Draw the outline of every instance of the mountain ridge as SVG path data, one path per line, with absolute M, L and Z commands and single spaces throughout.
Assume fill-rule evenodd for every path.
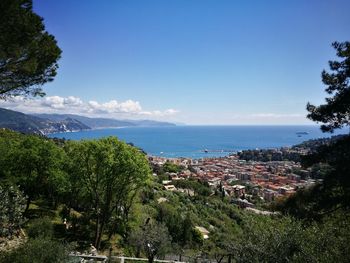
M 92 117 L 88 117 L 80 115 L 72 114 L 32 114 L 32 116 L 51 119 L 54 120 L 59 121 L 66 118 L 72 118 L 77 120 L 87 125 L 93 129 L 104 128 L 125 127 L 148 126 L 146 127 L 155 126 L 177 126 L 173 123 L 160 121 L 148 120 L 127 120 L 129 119 L 122 120 L 110 118 Z
M 109 118 L 94 118 L 71 114 L 28 114 L 3 108 L 0 108 L 0 128 L 6 128 L 24 133 L 28 133 L 46 135 L 54 133 L 71 132 L 86 130 L 107 128 L 128 127 L 152 127 L 175 126 L 175 124 L 168 122 L 164 122 L 149 120 L 120 120 Z
M 30 133 L 35 134 L 46 135 L 51 133 L 62 132 L 68 132 L 86 130 L 91 129 L 90 127 L 79 121 L 75 119 L 69 118 L 62 119 L 61 121 L 54 121 L 47 118 L 42 118 L 35 116 L 25 114 L 21 112 L 0 108 L 0 128 L 6 128 L 20 132 L 25 133 Z

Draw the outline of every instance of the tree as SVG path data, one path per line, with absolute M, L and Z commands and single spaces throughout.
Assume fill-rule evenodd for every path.
M 324 70 L 322 73 L 322 81 L 327 87 L 325 91 L 329 94 L 333 95 L 333 97 L 326 98 L 326 103 L 318 106 L 311 105 L 309 102 L 307 105 L 307 110 L 309 111 L 308 118 L 314 121 L 324 123 L 321 127 L 322 130 L 326 132 L 332 132 L 336 129 L 350 124 L 350 42 L 338 43 L 340 42 L 335 42 L 331 45 L 337 50 L 337 56 L 343 60 L 339 61 L 329 61 L 329 65 L 332 72 L 330 73 Z
M 350 207 L 350 135 L 345 135 L 335 140 L 330 140 L 329 143 L 317 145 L 312 154 L 302 157 L 302 163 L 304 167 L 309 167 L 315 165 L 323 168 L 319 172 L 322 176 L 323 182 L 310 189 L 297 191 L 296 195 L 278 204 L 279 208 L 284 212 L 302 218 L 320 218 L 339 209 L 344 209 L 349 211 Z M 309 113 L 307 117 L 314 121 L 324 123 L 320 126 L 323 132 L 332 132 L 337 129 L 350 125 L 350 42 L 335 42 L 331 45 L 336 49 L 336 54 L 342 60 L 338 61 L 329 61 L 329 65 L 332 72 L 322 71 L 322 81 L 327 87 L 325 91 L 334 96 L 326 98 L 326 103 L 319 106 L 315 106 L 308 103 L 307 106 Z
M 176 173 L 181 171 L 181 167 L 179 165 L 172 163 L 168 161 L 167 160 L 163 166 L 163 171 L 166 172 L 172 173 Z
M 132 233 L 129 239 L 130 243 L 135 246 L 137 250 L 141 248 L 147 256 L 149 263 L 153 263 L 156 256 L 163 256 L 169 250 L 171 246 L 171 241 L 170 236 L 166 227 L 162 224 L 156 222 L 154 223 L 150 223 L 146 223 L 142 228 L 137 230 Z
M 43 19 L 33 12 L 32 7 L 32 0 L 0 0 L 0 99 L 5 99 L 14 96 L 22 95 L 43 96 L 44 94 L 40 86 L 53 80 L 58 67 L 57 61 L 60 57 L 61 51 L 56 42 L 55 38 L 46 31 L 43 23 Z
M 75 142 L 69 142 L 66 147 L 68 157 L 71 176 L 78 178 L 73 180 L 80 182 L 79 189 L 72 189 L 72 196 L 76 192 L 80 192 L 83 198 L 82 203 L 87 212 L 91 212 L 91 216 L 95 224 L 95 247 L 99 249 L 103 233 L 108 226 L 112 228 L 117 227 L 121 228 L 125 231 L 126 226 L 128 222 L 129 213 L 135 197 L 141 186 L 144 185 L 150 173 L 150 169 L 146 157 L 137 149 L 113 137 L 98 140 Z
M 314 213 L 318 218 L 341 208 L 349 209 L 350 195 L 350 135 L 346 135 L 335 141 L 327 145 L 320 146 L 314 154 L 304 157 L 302 161 L 304 166 L 309 166 L 320 163 L 326 164 L 328 168 L 324 173 L 323 183 L 319 184 L 307 193 L 301 191 L 294 197 L 285 204 L 282 205 L 285 211 L 294 211 L 293 214 L 314 217 Z M 337 129 L 350 125 L 350 42 L 335 42 L 331 45 L 336 49 L 340 61 L 329 61 L 331 72 L 322 71 L 322 82 L 327 85 L 326 92 L 334 96 L 326 98 L 326 103 L 316 107 L 308 102 L 307 109 L 309 112 L 308 117 L 312 120 L 323 123 L 321 127 L 322 131 L 327 132 L 332 132 Z M 304 203 L 297 200 L 304 200 L 307 199 Z
M 211 233 L 210 239 L 204 241 L 204 252 L 207 256 L 207 257 L 215 259 L 216 263 L 221 263 L 223 260 L 225 256 L 229 256 L 229 252 L 228 252 L 230 248 L 231 240 L 232 233 L 229 234 L 225 233 L 217 233 L 213 232 L 215 233 Z
M 233 261 L 238 263 L 241 262 L 349 262 L 349 246 L 350 234 L 349 230 L 350 224 L 345 215 L 337 213 L 329 217 L 325 217 L 322 223 L 308 222 L 310 225 L 306 228 L 300 220 L 294 220 L 288 217 L 269 217 L 253 215 L 245 218 L 244 224 L 239 234 L 231 236 L 224 246 Z
M 4 129 L 0 129 L 0 168 L 1 166 L 0 173 L 0 179 L 2 180 L 6 178 L 7 167 L 9 166 L 8 157 L 13 148 L 22 140 L 23 135 L 19 133 L 10 130 Z
M 30 204 L 33 199 L 41 194 L 45 195 L 52 200 L 54 204 L 57 204 L 57 199 L 65 188 L 65 183 L 67 183 L 66 175 L 62 172 L 64 156 L 63 150 L 54 144 L 51 140 L 32 135 L 29 135 L 24 137 L 22 141 L 17 144 L 9 153 L 7 157 L 7 164 L 5 168 L 10 181 L 18 185 L 21 190 L 23 190 L 27 197 L 27 205 L 26 210 L 28 210 Z
M 242 228 L 243 231 L 232 240 L 231 244 L 227 246 L 229 253 L 235 261 L 233 262 L 288 262 L 292 261 L 302 253 L 303 241 L 307 241 L 302 236 L 303 231 L 300 223 L 285 217 L 280 219 L 272 219 L 268 217 L 254 216 L 250 218 L 247 218 Z

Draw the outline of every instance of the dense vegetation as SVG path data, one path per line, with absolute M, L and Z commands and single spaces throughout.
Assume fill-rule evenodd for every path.
M 177 172 L 182 168 L 168 163 L 153 170 L 159 174 L 153 177 L 146 157 L 142 151 L 113 137 L 97 140 L 73 142 L 23 134 L 1 129 L 0 134 L 0 245 L 16 238 L 22 241 L 11 247 L 5 247 L 0 255 L 0 262 L 69 262 L 68 250 L 86 250 L 91 242 L 100 252 L 112 247 L 116 253 L 147 257 L 149 262 L 165 255 L 175 255 L 187 261 L 248 262 L 350 262 L 350 223 L 348 219 L 350 206 L 350 137 L 346 136 L 334 142 L 320 147 L 302 160 L 304 166 L 317 165 L 322 174 L 323 182 L 310 189 L 302 190 L 290 198 L 277 202 L 274 207 L 281 210 L 283 214 L 271 216 L 257 215 L 239 209 L 220 193 L 220 189 L 212 189 L 205 183 L 193 180 L 175 182 L 179 188 L 190 189 L 195 193 L 165 191 L 161 182 L 167 173 Z M 0 99 L 18 95 L 43 95 L 42 90 L 35 85 L 51 81 L 56 74 L 57 62 L 61 52 L 52 36 L 45 31 L 42 19 L 32 12 L 32 0 L 5 0 L 0 2 Z M 323 81 L 327 86 L 326 91 L 334 96 L 326 99 L 326 104 L 318 106 L 308 105 L 310 119 L 323 123 L 323 131 L 331 131 L 349 124 L 350 100 L 350 42 L 333 44 L 341 61 L 330 61 L 332 73 L 322 72 Z
M 303 156 L 307 153 L 314 153 L 318 151 L 321 146 L 329 145 L 334 143 L 338 140 L 343 138 L 347 135 L 338 135 L 328 138 L 321 138 L 308 140 L 301 143 L 293 146 L 289 148 L 284 147 L 277 149 L 254 149 L 244 150 L 237 153 L 240 159 L 248 161 L 258 161 L 262 162 L 275 161 L 287 161 L 302 162 Z
M 244 150 L 238 153 L 239 158 L 243 160 L 250 161 L 258 161 L 262 162 L 277 161 L 289 161 L 300 162 L 301 160 L 301 154 L 296 151 L 291 152 L 289 148 L 288 150 L 283 148 L 282 148 L 280 149 L 260 149 Z
M 33 258 L 33 262 L 45 262 L 47 254 L 44 250 L 58 255 L 52 262 L 67 262 L 65 256 L 68 250 L 86 250 L 92 242 L 101 252 L 111 247 L 115 253 L 121 253 L 125 255 L 144 256 L 151 262 L 157 257 L 172 255 L 187 261 L 210 259 L 220 262 L 249 262 L 256 261 L 269 262 L 302 261 L 306 258 L 308 262 L 328 262 L 332 259 L 336 259 L 340 262 L 348 262 L 349 248 L 346 242 L 350 241 L 350 223 L 343 218 L 348 215 L 344 209 L 323 217 L 317 221 L 306 221 L 282 215 L 278 216 L 266 216 L 251 214 L 233 205 L 227 197 L 223 198 L 219 190 L 215 191 L 206 184 L 195 180 L 182 180 L 174 183 L 180 188 L 193 190 L 195 195 L 191 196 L 184 192 L 175 192 L 165 191 L 161 182 L 166 173 L 181 169 L 175 165 L 165 164 L 160 176 L 152 177 L 147 159 L 140 150 L 112 138 L 81 142 L 57 141 L 32 135 L 24 135 L 6 130 L 0 130 L 0 153 L 2 196 L 12 196 L 12 198 L 2 198 L 2 207 L 12 207 L 2 210 L 2 218 L 12 218 L 1 225 L 1 237 L 9 239 L 17 235 L 22 226 L 29 240 L 18 248 L 3 254 L 2 262 L 26 262 L 24 258 Z M 209 231 L 209 239 L 205 239 L 197 227 L 203 227 Z
M 325 215 L 330 214 L 338 210 L 349 212 L 350 204 L 350 133 L 330 142 L 331 143 L 322 144 L 311 154 L 304 157 L 302 161 L 304 166 L 319 165 L 323 165 L 323 183 L 316 185 L 314 188 L 299 192 L 291 198 L 280 204 L 280 208 L 285 212 L 301 218 L 307 217 L 319 220 Z M 326 87 L 325 91 L 329 94 L 334 96 L 326 98 L 326 103 L 318 106 L 308 104 L 307 108 L 309 112 L 308 118 L 318 122 L 322 123 L 321 129 L 326 132 L 332 132 L 336 129 L 344 127 L 349 127 L 350 113 L 350 42 L 346 42 L 340 43 L 336 42 L 332 44 L 336 51 L 339 61 L 329 61 L 329 64 L 331 72 L 322 71 L 322 80 Z

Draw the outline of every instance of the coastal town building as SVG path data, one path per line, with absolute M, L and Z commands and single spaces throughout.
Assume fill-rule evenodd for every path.
M 254 197 L 258 197 L 268 202 L 275 200 L 277 198 L 294 194 L 298 188 L 308 187 L 317 181 L 309 179 L 309 171 L 302 169 L 300 163 L 289 161 L 268 161 L 264 162 L 258 161 L 248 161 L 240 159 L 236 153 L 225 157 L 209 158 L 205 158 L 194 160 L 190 158 L 181 158 L 149 157 L 150 162 L 154 165 L 162 165 L 167 162 L 171 162 L 183 168 L 179 173 L 167 173 L 169 180 L 162 181 L 164 188 L 169 191 L 180 191 L 185 192 L 189 195 L 195 195 L 187 189 L 177 189 L 172 183 L 172 181 L 191 178 L 207 182 L 209 186 L 213 189 L 219 188 L 223 190 L 225 196 L 230 196 L 239 202 L 237 198 L 244 198 L 244 195 L 248 194 Z M 247 207 L 253 207 L 244 201 L 241 205 Z M 287 149 L 282 150 L 287 152 Z

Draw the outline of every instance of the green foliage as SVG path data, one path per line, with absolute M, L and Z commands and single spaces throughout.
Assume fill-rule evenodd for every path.
M 5 187 L 0 184 L 0 237 L 12 237 L 20 228 L 23 222 L 23 213 L 25 209 L 25 199 L 20 191 L 13 186 L 9 186 Z
M 133 232 L 130 236 L 129 241 L 131 245 L 135 247 L 136 250 L 143 250 L 148 259 L 148 262 L 151 263 L 153 262 L 155 257 L 164 256 L 166 252 L 170 251 L 171 245 L 171 238 L 166 227 L 162 224 L 149 222 L 141 228 Z
M 300 222 L 286 217 L 278 218 L 274 218 L 255 216 L 245 218 L 245 222 L 239 235 L 235 236 L 225 244 L 227 254 L 232 256 L 235 262 L 349 262 L 349 246 L 350 234 L 349 230 L 350 224 L 341 213 L 334 217 L 328 217 L 320 224 L 313 223 L 307 227 L 303 226 Z
M 299 148 L 305 149 L 309 149 L 311 153 L 317 152 L 318 148 L 322 146 L 329 145 L 344 137 L 344 135 L 336 135 L 326 138 L 311 139 L 303 142 L 292 147 L 294 149 L 301 149 Z
M 116 231 L 126 236 L 128 225 L 129 213 L 135 197 L 139 188 L 145 184 L 150 174 L 148 162 L 144 155 L 137 149 L 112 137 L 97 140 L 76 142 L 68 142 L 65 148 L 69 161 L 67 167 L 67 171 L 74 176 L 71 181 L 72 185 L 70 196 L 73 198 L 78 198 L 80 205 L 90 213 L 95 225 L 95 247 L 99 248 L 102 236 L 107 226 L 108 228 L 110 237 Z
M 229 246 L 229 250 L 237 262 L 287 262 L 295 258 L 295 255 L 299 254 L 302 248 L 301 237 L 300 235 L 301 231 L 301 225 L 296 222 L 289 219 L 272 220 L 269 218 L 246 218 L 242 231 L 240 235 L 236 236 L 237 239 L 232 241 Z
M 53 141 L 44 137 L 29 135 L 23 135 L 5 130 L 0 130 L 0 151 L 5 154 L 0 156 L 0 161 L 2 165 L 0 181 L 19 185 L 27 196 L 27 209 L 31 201 L 40 198 L 47 204 L 54 208 L 60 203 L 66 204 L 66 214 L 72 226 L 67 233 L 76 233 L 84 231 L 88 233 L 92 232 L 90 227 L 95 227 L 95 242 L 100 243 L 102 235 L 107 234 L 109 239 L 114 233 L 119 233 L 125 237 L 129 231 L 129 214 L 139 189 L 146 184 L 150 174 L 149 164 L 146 158 L 138 149 L 119 141 L 115 138 L 108 138 L 94 141 L 72 142 L 62 142 L 58 145 Z M 34 231 L 44 231 L 45 225 L 41 230 L 39 225 L 34 224 L 39 228 Z M 71 215 L 72 207 L 76 212 Z
M 320 195 L 322 192 L 322 198 L 320 205 L 324 206 L 327 209 L 339 205 L 347 209 L 350 209 L 350 135 L 343 137 L 332 144 L 323 146 L 318 149 L 318 152 L 305 158 L 304 164 L 309 166 L 316 163 L 323 163 L 328 165 L 325 171 L 323 180 L 322 188 L 320 188 Z
M 323 131 L 328 131 L 332 132 L 333 130 L 350 124 L 350 51 L 350 42 L 338 43 L 340 42 L 335 42 L 331 45 L 335 48 L 337 56 L 342 60 L 340 61 L 329 61 L 329 66 L 331 70 L 331 73 L 324 71 L 322 73 L 322 81 L 327 87 L 325 91 L 329 94 L 333 95 L 333 97 L 326 98 L 326 103 L 319 106 L 315 106 L 308 103 L 307 110 L 309 111 L 308 118 L 314 121 L 324 123 L 321 127 Z
M 311 219 L 316 219 L 318 211 L 315 210 L 315 206 L 318 198 L 319 198 L 318 193 L 321 186 L 319 183 L 318 185 L 309 188 L 303 189 L 298 190 L 295 194 L 287 198 L 278 199 L 271 205 L 271 209 L 280 211 L 287 215 L 290 215 L 300 219 L 310 218 Z
M 350 223 L 348 219 L 348 214 L 343 212 L 338 212 L 328 216 L 327 216 L 318 224 L 314 223 L 304 230 L 303 243 L 303 252 L 298 259 L 298 262 L 350 262 Z
M 170 162 L 168 160 L 163 166 L 163 172 L 166 173 L 164 172 L 175 173 L 180 172 L 182 168 L 178 165 Z
M 163 173 L 159 174 L 157 176 L 157 182 L 161 184 L 162 182 L 167 180 L 171 180 L 171 177 L 170 176 Z
M 70 258 L 68 256 L 68 252 L 66 247 L 60 243 L 60 242 L 48 239 L 37 238 L 35 239 L 31 239 L 23 245 L 16 249 L 0 255 L 0 263 L 9 263 L 7 262 L 16 263 L 65 263 L 70 262 Z
M 347 262 L 349 253 L 350 229 L 346 212 L 340 212 L 327 216 L 329 209 L 346 208 L 348 155 L 338 156 L 339 152 L 346 153 L 350 145 L 346 136 L 324 147 L 334 146 L 309 157 L 308 163 L 321 162 L 314 172 L 321 173 L 327 166 L 327 171 L 322 175 L 325 183 L 296 195 L 282 203 L 284 212 L 306 220 L 301 221 L 284 216 L 274 217 L 254 215 L 234 207 L 228 200 L 211 194 L 210 188 L 204 183 L 194 180 L 180 180 L 175 183 L 177 187 L 191 189 L 196 192 L 196 196 L 189 196 L 185 193 L 165 191 L 155 178 L 151 179 L 147 158 L 138 150 L 113 138 L 90 141 L 70 142 L 62 142 L 58 145 L 46 138 L 22 135 L 4 130 L 0 131 L 0 159 L 2 165 L 0 182 L 22 183 L 21 188 L 31 193 L 40 211 L 54 199 L 61 204 L 59 211 L 49 210 L 54 220 L 62 220 L 67 217 L 69 228 L 54 229 L 49 219 L 35 219 L 27 223 L 28 243 L 13 251 L 3 255 L 0 262 L 28 262 L 26 258 L 32 257 L 31 262 L 68 262 L 64 258 L 66 250 L 61 244 L 47 239 L 59 236 L 68 240 L 77 240 L 82 247 L 94 240 L 100 242 L 102 238 L 104 242 L 111 238 L 110 244 L 114 245 L 116 240 L 121 247 L 131 249 L 136 256 L 146 255 L 150 262 L 175 248 L 179 255 L 201 254 L 203 258 L 226 263 L 230 257 L 233 262 L 329 262 L 333 259 L 339 262 Z M 15 215 L 10 217 L 18 219 L 16 229 L 20 226 L 24 204 L 23 196 L 18 204 L 8 206 Z M 209 230 L 209 239 L 204 239 L 195 226 L 202 226 Z M 50 255 L 44 254 L 44 250 L 56 255 L 54 260 Z M 309 220 L 321 214 L 317 222 Z M 0 204 L 9 198 L 1 197 Z M 11 224 L 1 225 L 8 229 Z M 6 210 L 0 208 L 0 214 Z
M 209 196 L 212 192 L 207 183 L 196 180 L 190 179 L 186 179 L 184 180 L 178 180 L 173 182 L 176 187 L 178 188 L 189 189 L 193 190 L 196 194 L 198 194 L 202 196 Z
M 315 218 L 319 219 L 325 215 L 339 209 L 344 209 L 349 212 L 350 204 L 350 134 L 328 140 L 316 141 L 318 147 L 313 149 L 313 153 L 303 158 L 302 162 L 305 167 L 313 166 L 313 173 L 322 178 L 323 182 L 317 185 L 310 190 L 300 191 L 293 197 L 280 205 L 282 211 L 286 212 L 299 217 Z M 329 61 L 331 72 L 322 71 L 322 82 L 327 85 L 326 92 L 333 95 L 333 97 L 326 98 L 326 103 L 317 107 L 308 103 L 307 107 L 309 113 L 308 118 L 317 122 L 323 123 L 321 129 L 325 132 L 332 132 L 336 129 L 349 125 L 350 107 L 350 88 L 349 84 L 350 76 L 350 42 L 344 42 L 342 43 L 334 42 L 333 47 L 337 50 L 337 55 L 342 61 Z
M 46 217 L 47 218 L 41 218 L 35 219 L 31 221 L 29 226 L 27 229 L 27 233 L 29 238 L 49 238 L 49 239 L 53 237 L 53 225 L 50 219 Z
M 191 232 L 193 243 L 196 244 L 203 245 L 204 240 L 202 235 L 200 231 L 195 228 L 192 228 L 190 234 Z
M 29 136 L 25 136 L 22 140 L 9 150 L 5 160 L 7 164 L 5 167 L 6 173 L 13 183 L 19 185 L 21 190 L 23 190 L 27 197 L 27 209 L 32 199 L 41 195 L 45 195 L 54 202 L 65 192 L 66 185 L 68 184 L 68 179 L 63 169 L 64 161 L 64 154 L 63 150 L 50 140 L 31 135 Z
M 303 218 L 316 219 L 318 220 L 329 213 L 339 209 L 349 211 L 350 207 L 350 149 L 350 136 L 345 136 L 329 144 L 320 146 L 316 152 L 308 156 L 304 157 L 304 165 L 309 166 L 313 165 L 313 172 L 324 180 L 311 188 L 298 190 L 297 193 L 289 198 L 277 203 L 275 208 L 287 214 L 303 219 Z
M 172 238 L 172 241 L 182 246 L 182 247 L 189 246 L 195 246 L 197 240 L 193 231 L 194 227 L 194 223 L 189 214 L 185 214 L 179 213 L 179 207 L 177 207 L 172 204 L 164 202 L 158 205 L 157 208 L 158 213 L 156 218 L 158 222 L 165 224 Z
M 0 3 L 0 99 L 20 95 L 45 95 L 39 85 L 52 81 L 56 73 L 58 66 L 57 61 L 60 57 L 61 52 L 53 36 L 46 32 L 42 18 L 35 14 L 32 9 L 32 0 L 2 0 Z
M 258 149 L 250 150 L 252 149 L 245 150 L 238 152 L 238 155 L 240 159 L 248 161 L 258 161 L 262 162 L 277 161 L 282 161 L 287 160 L 296 162 L 300 162 L 301 158 L 299 153 L 295 152 L 287 151 L 285 148 L 281 148 L 277 150 L 275 149 Z
M 11 131 L 7 129 L 0 128 L 0 168 L 1 166 L 0 173 L 0 180 L 4 181 L 6 176 L 6 175 L 9 165 L 11 165 L 8 161 L 8 156 L 12 149 L 23 139 L 23 135 L 16 132 Z

